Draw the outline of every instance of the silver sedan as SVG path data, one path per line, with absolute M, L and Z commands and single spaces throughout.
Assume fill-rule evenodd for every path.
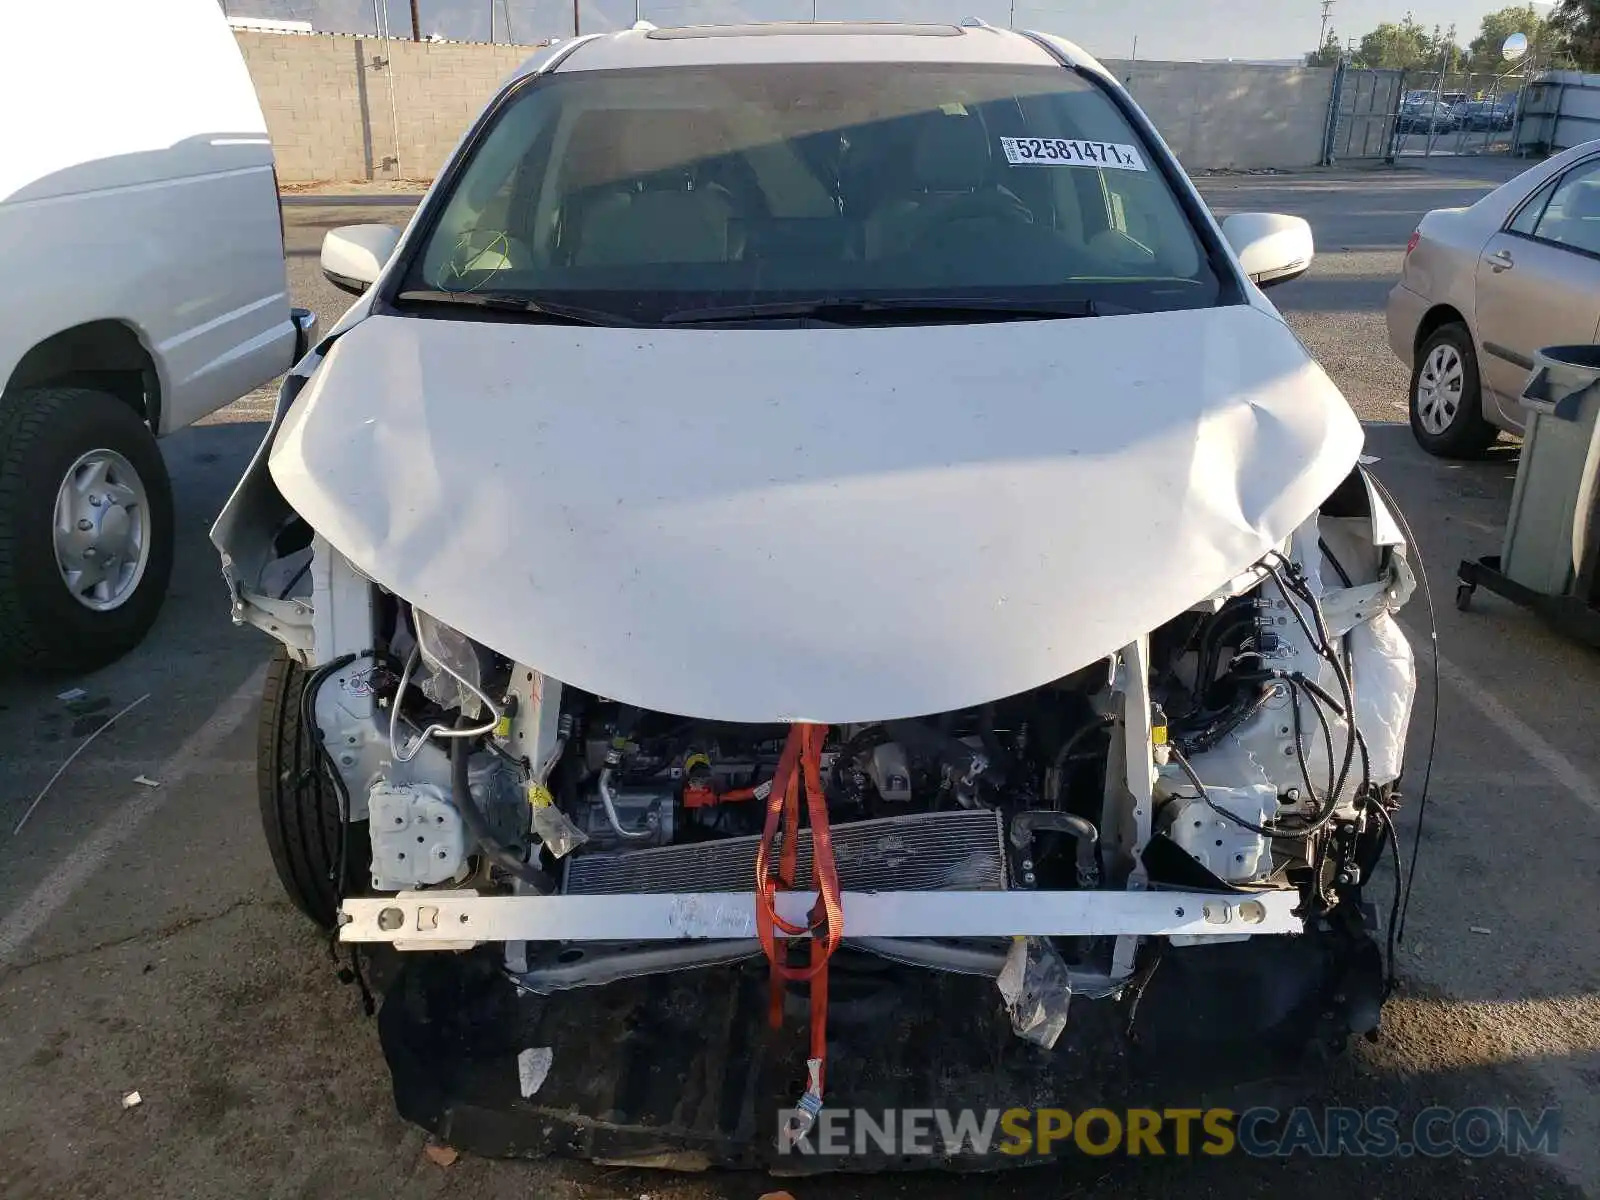
M 1503 430 L 1520 434 L 1525 423 L 1520 398 L 1537 350 L 1549 345 L 1594 343 L 1600 321 L 1600 142 L 1582 144 L 1528 170 L 1470 206 L 1428 212 L 1409 242 L 1400 281 L 1390 294 L 1386 310 L 1389 339 L 1395 354 L 1411 368 L 1410 419 L 1415 438 L 1426 451 L 1442 457 L 1471 457 L 1484 451 Z

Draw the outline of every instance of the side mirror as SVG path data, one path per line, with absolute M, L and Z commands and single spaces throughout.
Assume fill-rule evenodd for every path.
M 399 242 L 402 232 L 399 227 L 379 224 L 359 224 L 332 229 L 325 235 L 320 254 L 321 269 L 328 280 L 344 290 L 360 294 L 376 281 Z
M 1314 257 L 1314 241 L 1310 226 L 1304 219 L 1288 215 L 1265 213 L 1242 213 L 1226 217 L 1222 223 L 1223 234 L 1235 253 L 1245 273 L 1262 288 L 1294 279 L 1308 270 Z

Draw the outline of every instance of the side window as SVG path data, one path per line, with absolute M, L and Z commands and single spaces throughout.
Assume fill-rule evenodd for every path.
M 1588 253 L 1600 255 L 1600 159 L 1574 168 L 1561 179 L 1538 221 L 1534 235 L 1541 239 Z
M 1530 237 L 1534 236 L 1536 226 L 1560 180 L 1556 178 L 1549 181 L 1535 192 L 1521 207 L 1507 227 L 1508 231 Z

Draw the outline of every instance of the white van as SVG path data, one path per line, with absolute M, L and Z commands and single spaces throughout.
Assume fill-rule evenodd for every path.
M 0 50 L 0 268 L 0 664 L 80 669 L 107 662 L 137 645 L 158 615 L 172 568 L 173 511 L 169 481 L 155 438 L 191 423 L 286 370 L 307 346 L 315 318 L 290 308 L 273 157 L 264 119 L 243 59 L 216 0 L 166 0 L 156 5 L 89 0 L 75 5 L 24 4 L 7 13 L 7 33 Z

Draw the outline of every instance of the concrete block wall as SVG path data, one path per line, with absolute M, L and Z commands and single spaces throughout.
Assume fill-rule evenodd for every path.
M 533 47 L 454 43 L 428 43 L 333 35 L 291 36 L 239 31 L 236 35 L 256 85 L 274 145 L 280 179 L 285 183 L 398 179 L 430 181 L 486 101 L 517 66 L 540 51 Z M 1319 162 L 1334 74 L 1332 69 L 1233 64 L 1106 61 L 1105 66 L 1121 78 L 1188 170 L 1304 167 Z
M 1334 69 L 1241 64 L 1106 60 L 1103 65 L 1121 80 L 1188 171 L 1308 167 L 1320 162 L 1335 73 Z
M 503 45 L 411 42 L 406 40 L 323 35 L 295 36 L 236 31 L 236 37 L 253 78 L 274 147 L 281 182 L 350 181 L 393 179 L 431 180 L 484 104 L 518 65 L 539 52 L 538 48 Z

